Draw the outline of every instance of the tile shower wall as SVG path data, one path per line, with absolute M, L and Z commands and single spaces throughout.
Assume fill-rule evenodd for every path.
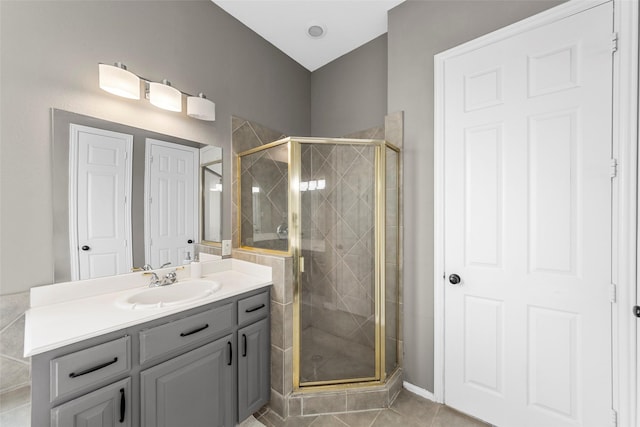
M 265 215 L 256 222 L 253 217 L 253 209 L 246 209 L 243 213 L 242 224 L 238 223 L 238 211 L 240 204 L 238 197 L 238 187 L 237 154 L 275 141 L 287 136 L 260 124 L 237 117 L 232 117 L 232 149 L 233 153 L 232 166 L 232 244 L 234 248 L 240 247 L 240 239 L 239 226 L 242 225 L 244 244 L 267 249 L 286 250 L 286 240 L 278 238 L 276 232 L 277 227 L 286 221 L 288 205 L 287 163 L 281 157 L 275 157 L 273 152 L 261 153 L 251 157 L 251 161 L 245 163 L 246 168 L 242 183 L 248 186 L 243 191 L 245 206 L 253 206 L 253 200 L 260 204 L 260 209 Z M 254 186 L 259 190 L 255 193 L 251 190 Z M 254 162 L 258 162 L 255 168 L 251 168 Z
M 282 145 L 241 157 L 240 169 L 241 193 L 240 207 L 241 213 L 241 245 L 257 248 L 284 251 L 288 251 L 288 196 L 289 178 L 288 145 Z
M 288 413 L 288 399 L 293 390 L 293 286 L 294 282 L 293 273 L 293 261 L 291 257 L 265 255 L 240 249 L 234 249 L 231 255 L 235 258 L 271 267 L 273 286 L 271 292 L 271 397 L 269 405 L 273 411 L 285 419 Z
M 29 426 L 30 404 L 30 358 L 23 358 L 24 328 L 25 312 L 29 307 L 29 292 L 0 296 L 0 425 L 8 427 Z

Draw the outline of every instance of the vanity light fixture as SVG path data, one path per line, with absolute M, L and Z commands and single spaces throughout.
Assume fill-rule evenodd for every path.
M 180 112 L 182 111 L 182 93 L 178 90 L 172 87 L 170 82 L 165 79 L 161 82 L 148 82 L 148 94 L 150 103 L 155 106 L 169 111 Z
M 199 93 L 198 96 L 191 96 L 187 97 L 187 115 L 194 118 L 207 121 L 215 121 L 215 103 L 207 99 L 203 93 Z
M 104 90 L 115 95 L 131 99 L 140 99 L 140 80 L 145 83 L 145 96 L 152 105 L 169 111 L 182 112 L 182 97 L 187 96 L 187 116 L 206 121 L 215 121 L 215 103 L 207 99 L 204 94 L 200 93 L 196 96 L 183 92 L 176 88 L 172 87 L 170 82 L 165 79 L 161 82 L 154 82 L 128 71 L 125 65 L 119 62 L 113 65 L 99 63 L 99 87 Z
M 140 99 L 140 78 L 132 72 L 128 71 L 125 65 L 119 62 L 118 62 L 113 65 L 103 64 L 99 64 L 99 87 L 104 90 L 115 95 L 131 99 Z

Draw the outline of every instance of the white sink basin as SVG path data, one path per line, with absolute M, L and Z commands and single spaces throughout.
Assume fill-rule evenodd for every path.
M 129 309 L 149 309 L 173 306 L 190 302 L 207 297 L 219 290 L 222 286 L 219 282 L 210 280 L 189 280 L 176 282 L 175 284 L 151 288 L 146 289 L 135 294 L 127 296 L 115 302 L 119 307 Z

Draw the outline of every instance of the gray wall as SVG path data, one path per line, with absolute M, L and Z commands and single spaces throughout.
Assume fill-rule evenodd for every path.
M 15 1 L 1 0 L 0 5 L 0 127 L 0 295 L 27 290 L 32 286 L 53 283 L 53 267 L 50 112 L 51 107 L 96 117 L 199 142 L 223 147 L 225 156 L 224 191 L 230 192 L 230 158 L 231 114 L 247 117 L 291 134 L 307 136 L 310 132 L 310 73 L 209 1 Z M 133 101 L 111 95 L 98 88 L 98 62 L 112 63 L 118 61 L 127 64 L 130 70 L 156 82 L 167 77 L 177 88 L 190 93 L 204 92 L 216 103 L 217 120 L 213 123 L 188 118 L 185 114 L 173 113 L 155 108 L 145 101 Z M 225 197 L 223 209 L 223 238 L 230 238 L 231 197 Z
M 527 1 L 415 1 L 409 0 L 390 11 L 388 33 L 388 112 L 404 110 L 404 129 L 405 135 L 403 156 L 404 162 L 404 230 L 404 298 L 405 380 L 422 388 L 433 391 L 434 378 L 433 369 L 433 291 L 433 227 L 434 184 L 433 175 L 433 55 L 554 6 L 562 2 L 541 0 Z
M 330 137 L 339 137 L 357 131 L 383 125 L 386 113 L 387 95 L 387 35 L 385 34 L 318 69 L 311 74 L 311 136 Z

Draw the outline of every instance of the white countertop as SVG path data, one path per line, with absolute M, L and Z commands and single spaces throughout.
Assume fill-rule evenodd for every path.
M 139 309 L 129 309 L 118 307 L 116 301 L 141 291 L 148 287 L 149 277 L 138 273 L 128 274 L 106 278 L 64 283 L 32 288 L 31 293 L 31 308 L 26 312 L 25 329 L 24 356 L 28 357 L 87 339 L 217 301 L 272 284 L 271 268 L 234 259 L 202 262 L 203 278 L 220 282 L 222 286 L 220 290 L 205 298 L 179 305 L 167 307 Z M 180 280 L 188 280 L 190 272 L 189 267 L 185 266 L 183 270 L 178 271 L 178 282 L 168 286 L 180 286 Z M 158 271 L 159 276 L 173 269 L 168 268 Z

